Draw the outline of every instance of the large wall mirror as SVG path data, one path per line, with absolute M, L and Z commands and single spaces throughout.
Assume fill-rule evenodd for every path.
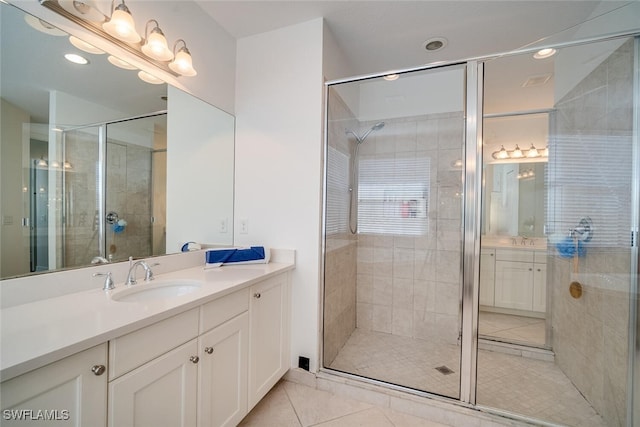
M 520 114 L 497 114 L 485 117 L 484 124 L 485 143 L 483 152 L 484 158 L 482 235 L 489 237 L 512 237 L 545 238 L 545 211 L 547 192 L 545 185 L 547 169 L 548 153 L 549 112 L 534 112 Z
M 0 2 L 1 58 L 0 89 L 1 167 L 0 190 L 0 279 L 88 265 L 178 252 L 184 242 L 193 241 L 224 245 L 232 245 L 234 136 L 234 117 L 229 114 L 159 80 L 131 69 L 126 62 L 86 46 L 82 41 L 8 4 Z M 210 189 L 203 198 L 203 188 Z M 197 166 L 206 162 L 206 169 Z

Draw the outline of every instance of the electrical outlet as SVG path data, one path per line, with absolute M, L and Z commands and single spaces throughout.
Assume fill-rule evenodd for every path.
M 226 218 L 222 218 L 221 220 L 220 218 L 219 228 L 219 232 L 222 233 L 227 233 L 227 220 Z
M 248 234 L 248 219 L 244 218 L 242 219 L 240 219 L 239 228 L 240 228 L 239 231 L 240 234 Z

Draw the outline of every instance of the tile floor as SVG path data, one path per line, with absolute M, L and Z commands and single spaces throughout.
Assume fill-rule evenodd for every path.
M 564 425 L 586 427 L 600 427 L 604 425 L 601 418 L 556 365 L 550 361 L 540 360 L 493 351 L 480 350 L 478 356 L 477 404 Z M 329 367 L 333 369 L 455 398 L 459 395 L 460 348 L 455 345 L 434 344 L 427 341 L 356 329 Z M 447 375 L 440 373 L 435 367 L 446 366 L 455 372 Z
M 446 425 L 401 413 L 388 408 L 379 407 L 347 398 L 299 384 L 283 380 L 277 384 L 245 418 L 239 425 L 245 427 L 253 426 L 266 427 L 307 427 L 312 426 L 335 427 L 352 427 L 356 426 L 377 427 L 446 427 Z
M 545 321 L 544 319 L 480 311 L 479 316 L 479 335 L 485 336 L 507 342 L 526 344 L 541 346 L 545 345 Z

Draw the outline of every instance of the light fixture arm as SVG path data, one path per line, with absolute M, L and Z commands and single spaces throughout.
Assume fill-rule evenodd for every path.
M 155 25 L 151 32 L 157 32 L 163 35 L 164 35 L 161 29 L 160 29 L 158 21 L 154 19 L 149 19 L 151 20 L 148 20 L 145 26 L 145 40 L 147 40 L 149 35 L 149 24 L 153 22 Z
M 182 42 L 183 46 L 177 51 L 183 51 L 189 54 L 190 56 L 190 52 L 187 47 L 186 42 L 182 39 L 178 39 L 174 44 L 173 50 L 174 56 L 177 52 L 176 49 L 179 43 Z

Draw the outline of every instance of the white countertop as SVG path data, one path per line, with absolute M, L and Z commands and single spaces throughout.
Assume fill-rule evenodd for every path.
M 235 265 L 205 270 L 202 266 L 157 275 L 150 285 L 163 281 L 180 280 L 196 281 L 202 284 L 200 288 L 186 295 L 168 298 L 151 299 L 146 302 L 121 302 L 113 300 L 112 296 L 125 289 L 124 283 L 116 283 L 116 290 L 104 291 L 98 288 L 0 309 L 0 379 L 4 381 L 65 357 L 154 323 L 251 285 L 259 281 L 294 268 L 294 263 L 284 262 L 272 262 L 268 264 Z M 148 284 L 140 280 L 135 286 L 143 287 Z

